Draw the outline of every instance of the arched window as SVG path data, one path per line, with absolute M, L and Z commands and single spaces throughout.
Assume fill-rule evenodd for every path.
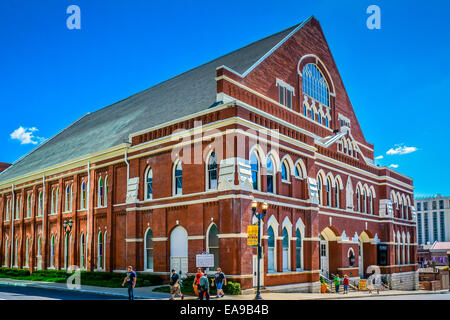
M 219 266 L 219 246 L 218 229 L 216 225 L 212 224 L 208 231 L 207 240 L 208 238 L 208 243 L 207 248 L 209 253 L 214 255 L 214 268 L 220 267 Z
M 311 109 L 311 118 L 314 122 L 315 118 L 315 113 L 313 109 Z
M 322 191 L 323 193 L 322 186 L 322 179 L 320 175 L 319 175 L 317 179 L 317 186 L 318 192 L 319 204 L 323 204 L 323 196 Z
M 80 239 L 80 268 L 83 269 L 85 268 L 85 238 L 84 233 L 82 233 Z
M 251 173 L 252 175 L 253 189 L 255 190 L 259 190 L 259 178 L 260 180 L 259 173 L 260 172 L 259 169 L 260 167 L 258 159 L 255 153 L 256 152 L 252 152 L 250 158 Z
M 54 255 L 55 251 L 54 253 L 55 245 L 55 239 L 54 235 L 51 236 L 50 251 L 50 266 L 53 267 L 55 266 L 54 261 Z
M 65 195 L 65 206 L 64 210 L 65 212 L 69 212 L 69 208 L 71 207 L 70 204 L 70 186 L 68 185 L 66 186 Z
M 325 116 L 325 126 L 328 127 L 329 127 L 329 120 L 327 116 Z
M 80 205 L 81 209 L 86 209 L 86 184 L 84 180 L 81 185 L 81 201 Z
M 327 191 L 327 206 L 332 206 L 332 194 L 331 196 L 332 190 L 332 184 L 330 178 L 327 178 L 326 193 Z
M 108 183 L 108 176 L 105 177 L 104 187 L 104 191 L 105 189 L 104 194 L 103 205 L 106 206 L 108 205 L 108 192 L 109 188 Z
M 304 66 L 302 71 L 303 85 L 303 92 L 324 105 L 329 107 L 329 88 L 327 83 L 324 77 L 315 64 L 310 63 Z
M 42 215 L 43 205 L 43 197 L 42 192 L 39 192 L 38 201 L 38 216 L 41 216 Z
M 369 192 L 369 213 L 372 214 L 373 214 L 373 199 L 372 194 L 373 193 Z
M 208 160 L 207 169 L 208 184 L 207 185 L 208 190 L 210 190 L 217 189 L 218 183 L 217 162 L 217 160 L 215 152 L 213 151 L 210 156 Z
M 24 267 L 28 267 L 29 265 L 29 237 L 27 237 L 26 240 L 25 257 L 25 262 Z
M 318 120 L 319 124 L 322 124 L 322 116 L 320 112 L 318 114 Z
M 6 202 L 6 206 L 5 221 L 9 221 L 10 209 L 10 201 L 9 198 Z
M 9 267 L 8 260 L 8 252 L 9 246 L 8 239 L 9 241 L 8 237 L 5 237 L 4 250 L 4 265 L 7 267 Z
M 72 211 L 73 203 L 73 184 L 71 184 L 70 187 L 70 200 L 69 207 L 69 211 Z
M 270 272 L 274 272 L 275 270 L 275 241 L 274 232 L 272 228 L 272 226 L 271 225 L 268 229 L 268 271 Z
M 182 193 L 182 164 L 180 160 L 178 160 L 175 165 L 174 170 L 174 195 L 181 195 Z
M 186 230 L 181 226 L 176 226 L 172 231 L 170 235 L 170 269 L 175 269 L 177 272 L 182 271 L 184 275 L 187 271 L 188 261 L 188 235 Z
M 14 250 L 14 267 L 18 267 L 18 252 L 19 240 L 16 236 Z
M 31 217 L 33 205 L 33 194 L 31 193 L 29 193 L 27 197 L 27 210 L 26 217 L 29 218 Z
M 283 161 L 283 162 L 281 166 L 281 170 L 282 180 L 287 181 L 291 180 L 290 179 L 289 165 L 288 165 L 287 161 Z
M 21 197 L 19 195 L 16 199 L 16 205 L 15 216 L 15 220 L 19 220 L 20 218 L 21 201 Z
M 104 205 L 103 201 L 104 199 L 104 186 L 103 177 L 100 177 L 98 183 L 98 198 L 97 202 L 99 207 L 103 207 Z
M 153 271 L 153 234 L 151 229 L 149 228 L 146 233 L 144 246 L 145 246 L 144 250 L 144 254 L 145 260 L 144 262 L 146 271 Z
M 98 237 L 97 256 L 97 268 L 99 269 L 103 269 L 103 235 L 101 231 L 98 233 Z
M 356 194 L 357 200 L 357 211 L 360 212 L 361 212 L 361 199 L 359 187 L 357 186 Z
M 297 270 L 302 269 L 303 254 L 302 245 L 302 235 L 299 229 L 297 227 L 296 232 L 296 268 Z
M 286 228 L 283 228 L 282 238 L 283 236 L 282 244 L 283 248 L 282 257 L 282 265 L 283 271 L 289 271 L 289 249 L 290 245 L 289 236 L 288 232 Z
M 407 236 L 407 249 L 406 247 L 407 255 L 407 264 L 410 264 L 410 235 L 408 231 Z
M 151 167 L 148 167 L 145 174 L 145 199 L 148 200 L 152 199 L 153 197 L 153 171 Z
M 307 116 L 307 108 L 306 104 L 303 104 L 303 114 L 306 118 Z
M 300 164 L 297 164 L 295 168 L 295 176 L 298 178 L 303 178 L 302 175 L 302 170 Z
M 335 196 L 335 206 L 336 208 L 340 208 L 340 184 L 338 179 L 336 179 L 335 184 L 335 190 L 334 194 Z
M 400 265 L 401 263 L 401 248 L 400 250 L 401 244 L 400 236 L 398 233 L 397 246 L 397 264 Z
M 52 189 L 51 196 L 51 207 L 50 211 L 51 213 L 55 213 L 56 207 L 56 199 L 55 192 L 56 194 L 56 189 Z
M 367 213 L 367 198 L 366 191 L 367 190 L 363 189 L 363 201 L 364 209 L 364 213 Z

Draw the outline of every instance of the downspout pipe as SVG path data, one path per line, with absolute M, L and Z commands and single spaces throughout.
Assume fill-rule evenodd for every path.
M 11 255 L 10 262 L 10 266 L 12 269 L 14 262 L 14 246 L 15 242 L 14 235 L 14 226 L 16 213 L 15 198 L 14 189 L 14 185 L 13 183 L 11 187 L 12 197 L 12 208 L 11 213 L 12 211 L 11 218 L 11 248 L 10 257 Z
M 86 204 L 87 210 L 87 226 L 86 237 L 85 252 L 86 250 L 85 257 L 85 261 L 86 259 L 85 266 L 86 270 L 87 268 L 88 252 L 89 234 L 90 208 L 90 163 L 88 160 L 87 167 L 87 171 L 88 177 L 86 201 L 87 205 Z
M 42 269 L 42 264 L 43 266 L 42 259 L 42 249 L 43 251 L 42 244 L 42 240 L 44 237 L 44 233 L 43 235 L 45 228 L 44 230 L 45 222 L 46 210 L 44 210 L 45 199 L 46 199 L 45 196 L 46 191 L 45 186 L 45 175 L 44 173 L 42 180 L 43 189 L 42 196 L 42 202 L 41 209 L 42 219 L 41 238 L 41 253 L 39 258 L 40 260 L 39 264 L 39 268 Z M 39 198 L 38 201 L 40 200 Z

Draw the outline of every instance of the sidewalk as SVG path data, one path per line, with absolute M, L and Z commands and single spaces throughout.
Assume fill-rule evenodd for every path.
M 328 293 L 324 294 L 318 293 L 278 293 L 270 292 L 262 293 L 263 298 L 266 300 L 319 300 L 338 299 L 359 298 L 364 297 L 364 298 L 373 296 L 376 297 L 382 296 L 385 297 L 403 295 L 438 294 L 442 292 L 448 292 L 448 290 L 434 291 L 421 290 L 409 291 L 389 290 L 381 291 L 380 294 L 374 293 L 370 293 L 367 291 L 349 292 L 348 294 L 338 293 L 340 294 L 332 293 Z M 226 296 L 227 299 L 234 300 L 249 300 L 254 298 L 255 294 L 246 294 L 239 296 Z
M 265 292 L 262 295 L 265 300 L 315 300 L 338 299 L 354 298 L 376 296 L 391 296 L 404 295 L 427 294 L 438 294 L 443 291 L 429 291 L 425 290 L 407 291 L 388 290 L 386 291 L 381 291 L 380 294 L 374 293 L 369 294 L 369 291 L 355 292 L 350 292 L 347 294 L 325 293 L 327 294 L 313 293 L 283 293 Z M 37 281 L 30 281 L 11 279 L 0 279 L 0 285 L 20 286 L 58 290 L 73 291 L 95 294 L 117 296 L 118 298 L 127 299 L 128 295 L 126 288 L 110 288 L 84 285 L 79 289 L 69 289 L 65 283 L 57 283 Z M 151 291 L 157 286 L 152 286 L 148 287 L 141 287 L 135 288 L 135 299 L 166 300 L 171 296 L 167 293 L 155 292 Z M 219 300 L 254 300 L 255 293 L 249 293 L 236 296 L 227 295 Z M 185 300 L 195 300 L 197 297 L 185 295 Z M 449 290 L 443 290 L 445 293 Z

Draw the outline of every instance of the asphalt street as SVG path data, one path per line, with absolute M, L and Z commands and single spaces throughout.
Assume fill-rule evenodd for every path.
M 37 288 L 21 286 L 10 286 L 0 285 L 0 300 L 126 300 L 126 297 L 121 297 L 109 295 L 86 293 L 74 291 L 68 291 L 48 289 Z

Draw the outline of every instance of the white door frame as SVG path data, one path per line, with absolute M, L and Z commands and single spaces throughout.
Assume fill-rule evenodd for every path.
M 328 241 L 326 240 L 320 240 L 319 249 L 320 263 L 320 267 L 321 273 L 325 275 L 328 279 L 329 277 L 329 248 Z M 322 245 L 325 245 L 326 250 L 325 248 L 326 255 L 324 256 L 322 256 Z

